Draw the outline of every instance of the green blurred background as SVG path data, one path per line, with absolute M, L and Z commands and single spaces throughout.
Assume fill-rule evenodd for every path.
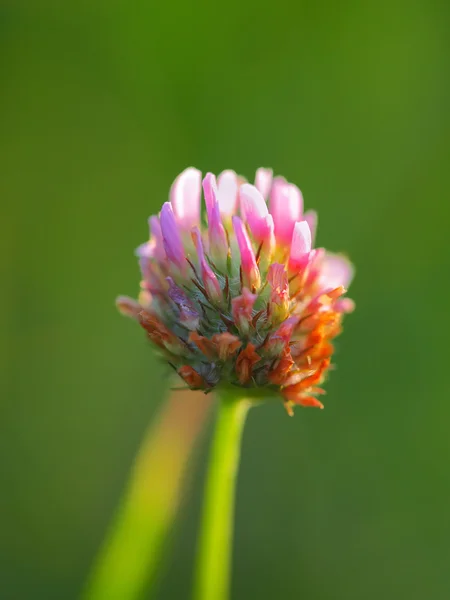
M 448 172 L 449 158 L 449 4 L 430 0 L 392 0 L 388 2 L 172 2 L 23 2 L 12 0 L 0 4 L 0 193 L 1 357 L 0 450 L 0 599 L 76 599 L 118 503 L 142 437 L 164 395 L 166 379 L 137 327 L 117 314 L 113 301 L 118 293 L 137 294 L 139 275 L 133 251 L 147 236 L 146 218 L 164 202 L 173 177 L 188 165 L 215 172 L 229 167 L 251 177 L 258 166 L 270 166 L 301 186 L 307 208 L 316 207 L 320 213 L 319 244 L 349 253 L 358 268 L 351 295 L 358 305 L 338 343 L 337 369 L 327 384 L 326 411 L 298 410 L 294 419 L 287 418 L 281 405 L 268 405 L 252 412 L 246 429 L 237 503 L 233 599 L 446 599 L 450 597 L 450 417 L 448 363 L 450 269 Z M 207 444 L 205 438 L 190 496 L 185 501 L 161 580 L 159 597 L 164 600 L 188 598 Z

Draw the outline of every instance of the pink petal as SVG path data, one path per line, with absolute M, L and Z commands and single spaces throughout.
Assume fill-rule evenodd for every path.
M 144 243 L 137 247 L 135 251 L 135 255 L 139 258 L 139 265 L 142 276 L 145 281 L 148 281 L 152 279 L 152 272 L 153 272 L 151 259 L 153 258 L 154 252 L 152 247 L 152 243 L 150 241 Z
M 279 328 L 273 333 L 269 337 L 265 344 L 265 348 L 268 353 L 272 355 L 280 355 L 280 354 L 290 341 L 295 328 L 298 324 L 299 320 L 299 316 L 292 316 L 283 320 L 283 321 Z
M 138 302 L 131 298 L 127 296 L 119 296 L 116 300 L 116 305 L 120 312 L 124 315 L 133 318 L 138 319 L 139 314 L 142 310 L 142 306 Z
M 201 234 L 198 228 L 194 228 L 192 231 L 192 237 L 197 253 L 200 265 L 202 278 L 204 286 L 209 296 L 216 301 L 222 300 L 222 291 L 217 278 L 208 263 L 205 256 Z
M 151 308 L 152 299 L 152 295 L 150 291 L 148 290 L 142 290 L 139 294 L 138 300 L 141 307 L 147 310 Z
M 282 178 L 275 178 L 273 182 L 270 198 L 270 211 L 273 217 L 277 241 L 286 245 L 291 241 L 295 223 L 301 219 L 303 208 L 303 198 L 299 189 L 294 185 L 287 182 Z
M 318 217 L 317 212 L 313 210 L 308 210 L 303 216 L 304 220 L 308 223 L 311 233 L 312 245 L 313 248 L 315 244 L 316 233 L 317 231 Z
M 267 274 L 267 280 L 271 289 L 269 300 L 269 307 L 268 316 L 273 324 L 282 322 L 286 319 L 289 313 L 289 285 L 288 276 L 284 264 L 272 263 L 269 268 Z
M 232 299 L 232 313 L 233 319 L 237 327 L 244 333 L 248 333 L 249 328 L 252 317 L 253 309 L 255 303 L 258 297 L 256 294 L 252 294 L 245 286 L 242 290 L 242 295 L 236 297 Z
M 352 313 L 355 308 L 355 304 L 353 300 L 349 298 L 341 298 L 336 302 L 335 306 L 335 310 L 338 312 L 347 313 Z
M 267 279 L 269 284 L 272 289 L 271 296 L 271 301 L 278 304 L 289 299 L 289 288 L 288 277 L 284 265 L 279 263 L 272 263 L 268 270 Z
M 239 185 L 237 176 L 235 172 L 231 170 L 225 170 L 218 176 L 217 187 L 217 200 L 219 205 L 219 209 L 222 216 L 229 217 L 235 214 L 237 209 L 238 193 L 238 189 Z
M 263 197 L 256 187 L 246 183 L 241 186 L 239 191 L 241 212 L 242 217 L 248 224 L 253 236 L 258 243 L 268 240 L 273 230 L 273 221 L 270 217 L 266 203 Z
M 225 230 L 222 224 L 221 217 L 217 200 L 217 188 L 215 176 L 211 173 L 207 173 L 203 181 L 203 187 L 207 212 L 209 245 L 210 250 L 214 257 L 226 257 L 228 253 L 228 242 Z
M 297 270 L 303 266 L 304 266 L 311 250 L 311 234 L 308 223 L 305 220 L 295 223 L 292 237 L 289 266 L 291 270 Z
M 170 195 L 170 199 L 174 213 L 179 224 L 184 230 L 189 230 L 194 226 L 198 225 L 200 221 L 201 178 L 201 172 L 191 167 L 184 170 L 175 180 L 171 188 Z
M 235 215 L 232 220 L 235 233 L 241 257 L 241 266 L 245 284 L 251 286 L 259 287 L 261 283 L 260 275 L 252 245 L 242 220 Z
M 240 317 L 244 317 L 247 320 L 251 320 L 253 308 L 256 301 L 258 297 L 256 294 L 252 294 L 245 286 L 242 290 L 242 295 L 236 297 L 232 299 L 232 310 L 233 318 L 237 321 Z
M 153 256 L 152 247 L 150 242 L 145 242 L 139 246 L 135 249 L 135 255 L 140 258 L 150 258 Z
M 346 257 L 337 254 L 327 253 L 322 261 L 320 277 L 320 281 L 324 288 L 328 288 L 333 289 L 339 286 L 342 286 L 347 289 L 350 284 L 354 274 L 354 269 L 352 264 Z
M 273 336 L 282 340 L 286 343 L 290 342 L 293 332 L 299 321 L 299 316 L 291 316 L 283 322 L 280 326 L 276 331 Z
M 160 215 L 160 223 L 164 246 L 168 259 L 181 269 L 184 273 L 186 265 L 185 254 L 177 222 L 170 202 L 163 203 L 163 206 Z
M 255 185 L 256 187 L 262 195 L 265 200 L 269 197 L 270 191 L 272 184 L 273 173 L 272 169 L 259 168 L 256 172 L 255 179 Z

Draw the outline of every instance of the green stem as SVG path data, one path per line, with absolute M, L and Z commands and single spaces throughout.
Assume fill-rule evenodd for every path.
M 120 507 L 97 557 L 82 597 L 83 600 L 138 600 L 146 592 L 145 598 L 156 597 L 161 575 L 161 566 L 167 550 L 169 535 L 175 521 L 181 501 L 186 495 L 186 486 L 194 450 L 210 410 L 210 399 L 202 394 L 189 391 L 173 393 L 162 405 L 158 416 L 151 425 L 137 456 Z
M 197 568 L 194 589 L 194 600 L 227 600 L 229 596 L 233 533 L 235 488 L 240 454 L 240 442 L 247 412 L 250 405 L 249 401 L 241 398 L 231 391 L 220 392 L 218 414 L 211 451 L 205 491 L 203 513 L 197 558 Z

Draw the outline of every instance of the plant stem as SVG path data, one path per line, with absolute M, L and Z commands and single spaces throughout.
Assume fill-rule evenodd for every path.
M 218 413 L 211 451 L 205 489 L 203 513 L 198 549 L 196 577 L 194 587 L 194 600 L 227 600 L 229 596 L 234 518 L 235 489 L 240 453 L 240 442 L 247 412 L 250 405 L 249 401 L 238 396 L 233 391 L 220 391 Z
M 181 501 L 186 494 L 187 477 L 195 447 L 209 413 L 210 400 L 202 394 L 189 391 L 174 393 L 162 404 L 159 415 L 151 425 L 137 456 L 119 509 L 95 562 L 83 595 L 83 600 L 138 600 L 146 591 L 146 598 L 156 597 L 161 576 L 161 566 L 167 550 L 167 541 Z

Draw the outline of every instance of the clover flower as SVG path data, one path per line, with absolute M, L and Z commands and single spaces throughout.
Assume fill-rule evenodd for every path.
M 317 225 L 317 214 L 313 211 L 303 212 L 303 198 L 299 189 L 281 177 L 273 178 L 271 169 L 257 169 L 254 186 L 230 170 L 221 173 L 217 179 L 209 172 L 202 181 L 200 171 L 189 167 L 179 175 L 172 186 L 169 201 L 163 204 L 160 214 L 149 218 L 150 239 L 137 249 L 142 276 L 141 291 L 138 301 L 119 296 L 117 303 L 120 310 L 138 321 L 160 353 L 173 367 L 189 388 L 208 392 L 217 387 L 236 386 L 282 398 L 289 413 L 294 405 L 324 407 L 317 397 L 325 391 L 320 387 L 330 367 L 333 350 L 332 340 L 340 333 L 343 315 L 353 310 L 353 302 L 344 296 L 353 275 L 352 264 L 344 257 L 313 246 Z M 206 221 L 201 216 L 202 185 L 206 209 Z

